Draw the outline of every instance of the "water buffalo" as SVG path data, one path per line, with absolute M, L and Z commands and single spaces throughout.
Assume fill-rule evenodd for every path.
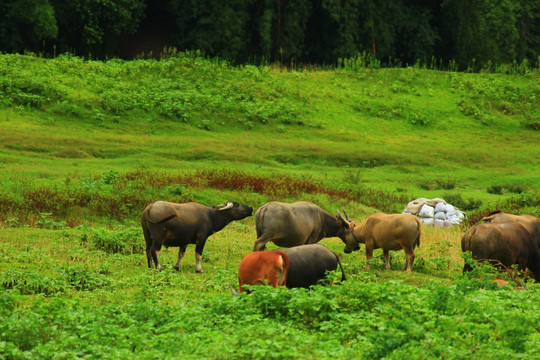
M 326 279 L 326 272 L 336 270 L 339 264 L 342 274 L 341 282 L 347 279 L 338 256 L 333 252 L 320 244 L 309 244 L 285 249 L 265 251 L 255 251 L 245 256 L 242 260 L 239 267 L 239 285 L 240 292 L 243 292 L 243 285 L 247 284 L 253 285 L 265 284 L 265 279 L 269 285 L 276 287 L 285 285 L 289 288 L 296 288 L 300 287 L 307 288 L 318 283 L 322 280 Z M 231 290 L 235 296 L 238 294 L 231 286 Z
M 338 256 L 333 252 L 320 244 L 308 244 L 279 250 L 288 256 L 289 260 L 289 269 L 286 284 L 287 288 L 295 288 L 300 287 L 307 288 L 318 283 L 321 280 L 326 279 L 326 272 L 336 270 L 339 264 L 342 274 L 341 282 L 347 279 Z
M 414 248 L 420 245 L 421 225 L 420 221 L 416 216 L 409 214 L 388 214 L 378 213 L 370 216 L 364 222 L 357 226 L 353 222 L 349 222 L 349 227 L 342 238 L 343 242 L 346 244 L 344 252 L 349 253 L 360 248 L 359 244 L 364 243 L 366 247 L 366 269 L 369 270 L 370 266 L 369 262 L 373 255 L 373 249 L 382 248 L 386 270 L 391 270 L 389 255 L 390 249 L 395 251 L 403 249 L 406 255 L 406 261 L 402 270 L 412 271 L 413 262 L 415 257 Z
M 289 269 L 289 259 L 287 255 L 281 251 L 276 250 L 270 251 L 262 251 L 252 252 L 244 256 L 239 266 L 238 278 L 239 280 L 239 292 L 245 292 L 243 285 L 263 285 L 266 283 L 274 287 L 286 285 L 288 271 Z
M 329 237 L 340 236 L 343 231 L 343 224 L 341 216 L 334 217 L 313 203 L 305 202 L 286 203 L 273 201 L 261 206 L 257 211 L 255 215 L 255 224 L 257 236 L 254 246 L 254 251 L 264 250 L 267 242 L 271 241 L 281 247 L 291 247 L 300 245 L 316 243 L 325 237 Z
M 503 212 L 499 210 L 491 213 L 485 217 L 480 220 L 489 223 L 496 223 L 512 221 L 519 223 L 532 235 L 538 247 L 540 248 L 540 219 L 535 216 L 531 215 L 520 215 L 508 214 Z
M 532 272 L 536 281 L 540 281 L 540 252 L 531 234 L 520 224 L 516 222 L 503 222 L 501 223 L 480 223 L 474 226 L 465 233 L 462 238 L 461 245 L 463 253 L 471 250 L 473 258 L 479 261 L 488 261 L 503 265 L 508 268 L 515 264 L 519 265 L 517 269 L 524 270 L 527 268 Z M 466 272 L 471 270 L 471 266 L 466 263 L 462 272 Z
M 240 220 L 252 214 L 253 208 L 249 206 L 230 201 L 224 204 L 211 207 L 192 202 L 178 204 L 164 201 L 156 201 L 145 208 L 142 214 L 141 222 L 146 243 L 146 251 L 148 267 L 152 269 L 152 259 L 157 269 L 161 268 L 157 252 L 163 247 L 179 247 L 178 258 L 174 266 L 175 270 L 180 270 L 180 263 L 188 244 L 196 244 L 195 252 L 196 262 L 196 271 L 202 274 L 203 270 L 200 263 L 203 250 L 207 238 L 214 233 L 222 229 L 233 220 Z

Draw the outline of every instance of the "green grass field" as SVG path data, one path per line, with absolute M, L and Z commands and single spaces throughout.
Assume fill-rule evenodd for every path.
M 462 232 L 492 209 L 540 216 L 540 74 L 536 68 L 523 75 L 457 73 L 415 68 L 377 69 L 350 66 L 324 70 L 289 70 L 276 67 L 232 67 L 221 61 L 183 53 L 170 59 L 94 62 L 66 55 L 54 59 L 0 54 L 0 359 L 241 358 L 287 358 L 489 359 L 493 358 L 534 359 L 540 351 L 540 286 L 523 280 L 526 291 L 514 291 L 516 283 L 500 289 L 491 281 L 497 274 L 484 266 L 464 277 L 461 272 L 464 262 L 460 247 Z M 382 253 L 376 252 L 370 272 L 365 271 L 365 251 L 345 255 L 339 238 L 324 239 L 320 242 L 339 254 L 349 279 L 344 284 L 305 290 L 261 288 L 248 296 L 231 297 L 229 283 L 236 286 L 238 263 L 253 247 L 255 234 L 253 217 L 233 223 L 208 239 L 203 256 L 204 274 L 195 274 L 194 246 L 189 246 L 180 271 L 172 270 L 178 248 L 163 249 L 160 254 L 165 271 L 147 270 L 139 218 L 144 207 L 155 200 L 195 201 L 212 206 L 231 199 L 257 208 L 268 201 L 311 200 L 331 213 L 344 208 L 358 222 L 374 212 L 401 212 L 410 199 L 442 197 L 468 214 L 466 225 L 445 230 L 425 226 L 412 273 L 399 272 L 404 260 L 403 252 L 392 252 L 393 271 L 383 271 Z

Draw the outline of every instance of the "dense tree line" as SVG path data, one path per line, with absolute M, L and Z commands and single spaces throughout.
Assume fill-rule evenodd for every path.
M 34 51 L 50 56 L 65 52 L 96 58 L 122 56 L 120 45 L 133 44 L 151 29 L 162 29 L 155 34 L 156 44 L 163 45 L 159 40 L 168 39 L 166 44 L 182 50 L 197 49 L 210 56 L 218 56 L 236 63 L 263 62 L 334 64 L 341 58 L 352 57 L 360 53 L 369 53 L 381 61 L 392 64 L 430 63 L 434 60 L 445 62 L 455 61 L 460 68 L 527 60 L 536 63 L 540 54 L 540 1 L 536 0 L 227 0 L 0 0 L 0 50 L 6 52 Z

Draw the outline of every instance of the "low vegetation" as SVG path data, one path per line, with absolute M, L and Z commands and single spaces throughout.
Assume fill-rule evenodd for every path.
M 464 276 L 460 239 L 464 231 L 491 210 L 540 215 L 540 166 L 537 160 L 540 137 L 534 124 L 540 116 L 538 69 L 528 69 L 520 75 L 456 73 L 417 68 L 373 69 L 353 59 L 335 70 L 290 71 L 275 67 L 233 67 L 220 60 L 205 59 L 189 54 L 178 54 L 168 59 L 95 62 L 64 55 L 50 60 L 30 56 L 0 55 L 0 338 L 0 358 L 29 359 L 198 357 L 207 358 L 493 358 L 534 358 L 540 350 L 540 320 L 534 308 L 540 299 L 539 285 L 482 267 Z M 464 226 L 447 229 L 424 227 L 412 274 L 383 270 L 382 253 L 375 252 L 370 272 L 365 272 L 365 252 L 344 254 L 343 245 L 337 237 L 321 241 L 340 256 L 349 280 L 340 285 L 304 290 L 258 288 L 251 295 L 231 296 L 228 286 L 237 284 L 237 267 L 243 255 L 252 250 L 255 238 L 253 216 L 234 223 L 210 237 L 203 255 L 205 274 L 195 274 L 194 247 L 189 247 L 179 272 L 172 269 L 178 249 L 163 249 L 160 258 L 166 269 L 160 272 L 147 269 L 139 217 L 145 206 L 158 199 L 177 202 L 194 201 L 213 206 L 231 200 L 257 207 L 269 201 L 311 200 L 332 213 L 342 208 L 356 221 L 376 212 L 401 212 L 411 199 L 442 197 L 468 214 Z M 392 268 L 400 269 L 406 259 L 401 251 L 392 253 Z M 499 275 L 511 282 L 500 289 L 491 280 Z M 527 289 L 517 292 L 517 281 Z

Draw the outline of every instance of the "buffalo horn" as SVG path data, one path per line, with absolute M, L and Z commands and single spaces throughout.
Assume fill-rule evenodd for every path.
M 233 296 L 238 296 L 239 294 L 238 290 L 234 289 L 232 285 L 233 284 L 229 284 L 229 287 L 231 291 Z
M 339 209 L 338 208 L 337 212 L 341 219 L 348 225 L 350 224 L 350 221 L 347 216 L 347 219 L 344 218 Z
M 227 202 L 225 206 L 219 209 L 220 211 L 225 210 L 232 208 L 234 204 L 232 203 L 234 202 Z

